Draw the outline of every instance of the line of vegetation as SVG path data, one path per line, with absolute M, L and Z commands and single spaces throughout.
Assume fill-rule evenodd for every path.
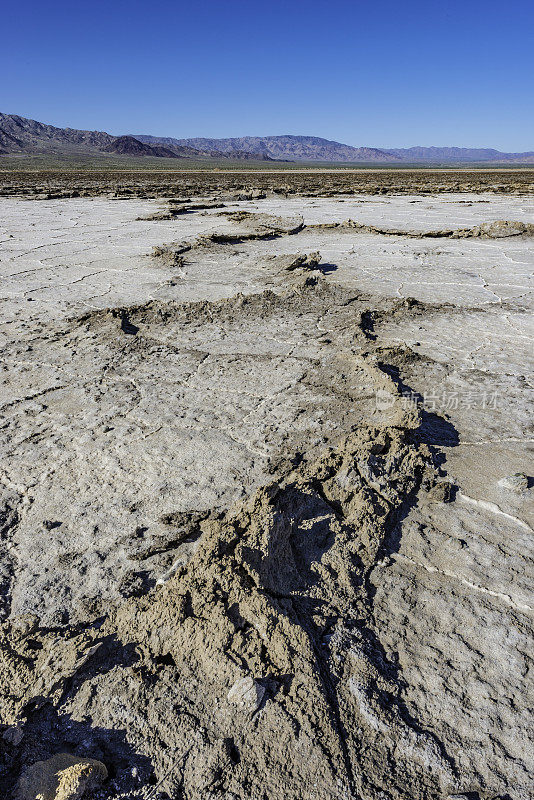
M 351 170 L 395 171 L 456 170 L 510 170 L 530 171 L 534 170 L 534 164 L 499 163 L 495 162 L 441 164 L 357 162 L 351 163 L 304 161 L 295 162 L 281 161 L 249 161 L 211 158 L 205 160 L 118 156 L 90 156 L 81 154 L 65 155 L 39 155 L 14 156 L 8 155 L 0 156 L 0 171 L 9 172 L 67 171 L 76 170 L 100 172 L 121 171 L 173 172 L 194 171 L 306 171 L 315 170 L 338 171 Z

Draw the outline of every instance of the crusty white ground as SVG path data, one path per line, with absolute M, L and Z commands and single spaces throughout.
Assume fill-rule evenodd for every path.
M 371 573 L 378 637 L 392 663 L 396 663 L 406 687 L 403 701 L 422 727 L 456 744 L 456 759 L 468 775 L 479 768 L 497 776 L 517 766 L 515 800 L 526 800 L 524 768 L 530 730 L 527 655 L 533 620 L 532 571 L 534 552 L 532 489 L 519 494 L 502 487 L 499 480 L 518 471 L 532 476 L 532 282 L 534 247 L 532 238 L 442 240 L 365 234 L 352 230 L 313 230 L 272 240 L 243 242 L 191 254 L 179 269 L 149 255 L 153 246 L 214 231 L 232 231 L 235 224 L 214 209 L 163 221 L 138 221 L 162 206 L 158 201 L 93 199 L 29 201 L 2 198 L 0 242 L 2 292 L 0 342 L 10 345 L 48 322 L 93 309 L 162 300 L 212 300 L 276 288 L 268 269 L 269 255 L 320 252 L 327 282 L 399 299 L 413 297 L 437 306 L 410 317 L 390 317 L 376 329 L 383 344 L 405 345 L 424 358 L 405 367 L 405 385 L 426 397 L 430 429 L 438 413 L 434 446 L 444 455 L 443 476 L 458 485 L 455 503 L 412 509 L 403 523 L 397 549 Z M 93 410 L 84 392 L 102 367 L 87 362 L 87 375 L 57 374 L 53 342 L 47 364 L 18 355 L 16 379 L 5 378 L 3 404 L 18 402 L 16 380 L 26 380 L 31 365 L 37 394 L 49 380 L 51 391 L 47 399 L 26 397 L 4 473 L 6 487 L 19 486 L 31 474 L 43 519 L 48 495 L 47 458 L 57 450 L 72 459 L 72 476 L 86 475 L 75 504 L 65 491 L 65 516 L 86 501 L 88 523 L 78 544 L 84 568 L 73 595 L 102 581 L 102 560 L 126 545 L 107 533 L 108 510 L 95 504 L 95 485 L 115 486 L 118 474 L 134 476 L 125 494 L 125 512 L 155 492 L 163 507 L 168 496 L 174 508 L 217 505 L 239 496 L 243 470 L 259 480 L 265 453 L 261 426 L 275 431 L 283 409 L 290 408 L 303 368 L 288 352 L 306 360 L 311 353 L 302 331 L 277 331 L 252 331 L 245 345 L 229 331 L 199 328 L 189 356 L 161 365 L 161 384 L 152 364 L 145 375 L 132 355 L 132 375 L 126 358 L 109 374 L 124 387 L 115 397 L 102 380 L 100 407 L 110 411 L 106 423 L 84 438 Z M 534 199 L 443 194 L 439 197 L 269 198 L 227 207 L 287 216 L 301 215 L 307 224 L 353 220 L 367 225 L 421 231 L 470 226 L 501 219 L 534 222 Z M 72 556 L 73 542 L 62 540 L 67 524 L 32 539 L 30 526 L 9 556 L 30 569 L 14 588 L 14 602 L 23 608 L 33 584 L 43 597 L 53 579 L 40 569 L 52 550 Z M 319 433 L 321 396 L 316 394 L 309 429 Z M 274 353 L 281 359 L 272 375 L 256 357 Z M 54 417 L 55 440 L 48 440 L 40 421 Z M 54 382 L 66 377 L 70 394 L 54 394 Z M 134 434 L 139 440 L 140 461 L 129 462 Z M 114 409 L 131 404 L 122 420 L 113 422 Z M 243 372 L 243 350 L 250 351 L 250 370 Z M 234 373 L 226 357 L 238 352 Z M 234 431 L 246 429 L 247 438 L 236 440 Z M 114 581 L 113 560 L 104 580 Z M 465 792 L 483 791 L 481 786 L 465 785 Z

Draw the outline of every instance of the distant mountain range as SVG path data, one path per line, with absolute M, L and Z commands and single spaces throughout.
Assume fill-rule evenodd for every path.
M 486 162 L 501 162 L 534 163 L 534 151 L 523 153 L 505 153 L 494 149 L 446 147 L 421 147 L 386 149 L 363 147 L 356 147 L 312 136 L 290 136 L 245 137 L 221 139 L 201 138 L 178 139 L 143 135 L 136 135 L 137 139 L 150 145 L 187 146 L 228 156 L 244 151 L 257 155 L 279 160 L 350 163 L 361 162 L 447 163 Z
M 312 136 L 250 136 L 223 139 L 203 138 L 178 139 L 170 137 L 158 137 L 144 134 L 116 136 L 100 131 L 88 131 L 56 127 L 18 116 L 0 113 L 0 155 L 30 155 L 43 154 L 61 156 L 68 155 L 105 156 L 111 154 L 118 156 L 187 159 L 212 162 L 220 159 L 327 163 L 440 164 L 481 163 L 534 163 L 534 151 L 522 153 L 505 153 L 494 149 L 446 147 L 421 147 L 385 149 L 352 146 Z
M 154 141 L 153 145 L 130 135 L 116 136 L 100 131 L 87 131 L 68 128 L 60 128 L 18 116 L 0 113 L 0 155 L 39 155 L 62 156 L 69 155 L 102 156 L 109 154 L 134 157 L 176 158 L 211 161 L 229 157 L 219 152 L 213 154 L 173 141 L 168 144 L 165 139 Z M 234 153 L 230 158 L 239 160 L 244 159 L 264 160 L 268 158 L 249 153 Z
M 488 148 L 431 147 L 412 147 L 403 149 L 391 149 L 386 152 L 400 157 L 404 162 L 417 163 L 438 163 L 495 162 L 534 163 L 534 151 L 519 153 L 508 153 Z
M 256 137 L 252 136 L 224 139 L 198 138 L 186 139 L 176 139 L 143 135 L 136 135 L 137 139 L 151 145 L 159 144 L 167 146 L 188 146 L 196 149 L 234 157 L 239 153 L 246 152 L 257 157 L 277 160 L 339 162 L 347 163 L 356 162 L 383 162 L 402 161 L 401 157 L 376 148 L 356 147 L 312 136 L 278 136 Z

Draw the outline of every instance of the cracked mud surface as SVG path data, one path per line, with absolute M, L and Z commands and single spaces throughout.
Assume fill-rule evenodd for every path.
M 90 796 L 240 800 L 289 798 L 526 800 L 532 796 L 532 490 L 501 483 L 508 475 L 532 475 L 531 431 L 533 199 L 481 193 L 348 198 L 259 196 L 241 200 L 211 191 L 183 204 L 145 199 L 84 198 L 53 200 L 1 199 L 2 355 L 1 429 L 2 477 L 0 592 L 0 782 L 3 794 L 19 798 L 28 766 L 61 753 L 104 762 L 108 776 Z M 437 239 L 428 232 L 479 230 L 485 232 Z

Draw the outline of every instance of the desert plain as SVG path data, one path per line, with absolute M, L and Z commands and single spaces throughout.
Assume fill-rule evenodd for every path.
M 6 173 L 0 179 L 1 504 L 0 509 L 0 784 L 2 796 L 25 800 L 82 797 L 67 786 L 43 786 L 50 763 L 81 770 L 78 783 L 93 800 L 128 798 L 222 800 L 530 800 L 533 792 L 533 541 L 532 380 L 534 229 L 534 174 L 531 170 L 280 171 L 112 174 Z

